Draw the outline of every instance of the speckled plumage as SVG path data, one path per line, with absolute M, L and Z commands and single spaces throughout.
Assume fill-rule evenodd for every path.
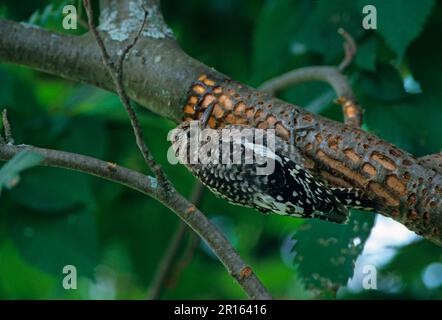
M 265 148 L 268 152 L 265 156 L 267 160 L 274 160 L 274 170 L 269 174 L 263 175 L 258 173 L 259 168 L 263 168 L 265 164 L 248 163 L 243 162 L 236 164 L 223 164 L 210 162 L 205 164 L 199 163 L 189 164 L 191 154 L 189 146 L 189 123 L 185 122 L 177 128 L 184 130 L 177 136 L 173 145 L 177 156 L 181 163 L 185 164 L 192 173 L 216 195 L 227 200 L 231 203 L 253 208 L 265 213 L 273 212 L 277 214 L 306 218 L 317 218 L 338 223 L 346 223 L 348 216 L 348 207 L 361 206 L 366 204 L 359 200 L 358 191 L 341 188 L 332 188 L 327 186 L 321 181 L 315 178 L 303 165 L 304 161 L 301 155 L 293 148 L 289 149 L 287 143 L 276 136 L 274 151 L 267 149 L 266 138 L 261 144 L 251 143 L 243 143 L 240 148 L 234 148 L 233 143 L 229 140 L 231 151 L 230 157 L 232 161 L 239 151 L 243 160 L 246 153 L 251 151 L 254 155 L 261 154 Z M 246 128 L 250 130 L 257 130 L 243 126 L 235 125 L 228 128 L 237 130 L 239 135 Z M 178 153 L 184 148 L 188 151 L 185 155 Z M 219 159 L 224 154 L 219 145 Z

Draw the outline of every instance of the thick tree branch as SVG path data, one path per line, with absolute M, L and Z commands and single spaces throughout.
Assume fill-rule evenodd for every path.
M 174 188 L 170 188 L 167 193 L 161 191 L 155 178 L 137 172 L 114 164 L 83 155 L 60 151 L 40 148 L 24 145 L 0 144 L 0 161 L 7 161 L 23 150 L 37 153 L 43 157 L 42 166 L 56 167 L 78 171 L 124 185 L 153 198 L 159 201 L 174 212 L 202 238 L 214 252 L 225 266 L 228 271 L 237 281 L 250 297 L 256 299 L 272 299 L 259 280 L 251 270 L 244 262 L 229 242 L 207 218 L 204 214 L 177 192 Z
M 436 153 L 438 154 L 433 154 L 429 155 L 419 158 L 419 163 L 425 167 L 435 170 L 437 173 L 442 174 L 442 153 Z
M 160 166 L 154 159 L 144 140 L 144 135 L 137 116 L 130 103 L 130 100 L 125 90 L 122 82 L 123 78 L 123 66 L 124 60 L 129 52 L 134 46 L 138 40 L 146 22 L 147 16 L 147 12 L 145 8 L 143 18 L 138 31 L 133 40 L 123 50 L 116 64 L 109 55 L 103 42 L 93 22 L 93 12 L 89 0 L 83 0 L 84 5 L 88 19 L 88 25 L 90 30 L 94 36 L 100 50 L 103 62 L 114 83 L 116 91 L 129 117 L 134 133 L 136 142 L 145 162 L 153 172 L 158 180 L 161 187 L 165 189 L 169 188 L 169 182 L 166 178 L 164 173 Z
M 296 147 L 303 152 L 310 162 L 309 167 L 332 184 L 350 186 L 363 190 L 374 200 L 376 211 L 396 220 L 435 243 L 442 244 L 442 176 L 433 170 L 424 166 L 412 155 L 371 134 L 350 126 L 326 119 L 234 81 L 186 55 L 169 35 L 163 32 L 153 33 L 144 33 L 126 58 L 124 84 L 129 97 L 156 113 L 177 122 L 200 117 L 202 112 L 194 113 L 195 102 L 205 108 L 204 98 L 214 96 L 217 108 L 208 123 L 213 127 L 242 123 L 263 128 L 274 128 L 280 137 L 290 141 L 290 118 L 289 109 L 295 108 L 298 112 L 295 122 L 295 129 L 309 124 L 317 128 L 295 138 Z M 113 84 L 100 60 L 100 52 L 91 36 L 73 37 L 61 35 L 0 19 L 0 61 L 21 64 L 73 80 L 86 82 L 113 91 Z M 109 52 L 114 58 L 127 45 L 127 41 L 116 37 L 117 31 L 99 27 L 108 34 L 103 38 Z

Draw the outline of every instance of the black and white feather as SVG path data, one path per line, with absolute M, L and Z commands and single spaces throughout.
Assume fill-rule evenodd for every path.
M 226 164 L 210 162 L 206 163 L 190 163 L 191 152 L 189 146 L 189 125 L 186 121 L 178 127 L 182 131 L 173 142 L 173 148 L 178 159 L 204 184 L 214 193 L 234 204 L 254 208 L 265 213 L 273 213 L 305 218 L 317 218 L 338 223 L 345 223 L 348 218 L 348 207 L 355 206 L 357 202 L 362 207 L 363 203 L 359 201 L 357 191 L 345 192 L 349 189 L 327 187 L 322 181 L 315 178 L 303 165 L 302 156 L 295 150 L 288 150 L 287 143 L 280 138 L 276 138 L 274 150 L 267 149 L 265 138 L 262 144 L 250 143 L 242 143 L 240 148 L 231 147 L 231 156 L 240 151 L 243 158 L 249 151 L 274 161 L 274 170 L 265 176 L 257 171 L 265 165 L 243 162 Z M 228 127 L 241 131 L 245 128 L 253 130 L 256 129 L 236 125 Z M 222 151 L 220 142 L 219 156 L 221 161 Z M 186 149 L 185 153 L 179 151 Z

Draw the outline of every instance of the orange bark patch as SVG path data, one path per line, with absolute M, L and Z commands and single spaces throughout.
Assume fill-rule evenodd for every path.
M 268 127 L 268 123 L 264 121 L 260 123 L 259 123 L 257 127 L 259 129 L 267 129 Z
M 222 118 L 224 114 L 224 110 L 220 107 L 218 103 L 215 103 L 214 106 L 212 114 L 218 119 Z
M 275 117 L 271 115 L 272 116 L 268 116 L 266 120 L 269 126 L 271 127 L 275 126 L 274 125 L 277 121 L 276 117 Z
M 404 183 L 394 175 L 389 175 L 386 180 L 387 185 L 397 193 L 401 196 L 404 195 L 406 191 L 406 187 Z
M 317 142 L 319 145 L 323 140 L 322 136 L 319 132 L 318 135 L 317 133 L 315 137 Z
M 260 118 L 262 114 L 262 111 L 261 110 L 257 110 L 254 116 L 255 120 Z
M 346 117 L 350 118 L 354 118 L 358 114 L 358 110 L 356 106 L 354 104 L 350 102 L 350 103 L 347 102 L 344 106 L 345 113 Z
M 392 160 L 386 156 L 378 152 L 373 152 L 371 156 L 372 159 L 380 164 L 385 168 L 392 171 L 396 169 L 396 166 L 393 160 Z
M 246 106 L 243 102 L 239 102 L 236 107 L 234 111 L 235 114 L 237 115 L 241 115 L 245 112 Z
M 236 119 L 230 112 L 225 118 L 225 120 L 227 123 L 234 124 L 236 123 Z
M 236 118 L 236 124 L 242 125 L 247 124 L 248 124 L 248 123 L 247 119 L 241 117 L 237 117 L 239 118 Z
M 194 205 L 190 205 L 186 210 L 186 213 L 190 214 L 191 213 L 195 212 L 196 209 Z
M 202 86 L 198 84 L 193 87 L 193 91 L 198 94 L 203 94 L 205 92 L 205 88 Z
M 189 114 L 193 114 L 194 112 L 194 106 L 190 104 L 186 104 L 186 106 L 184 108 L 184 113 Z
M 318 150 L 317 155 L 320 160 L 325 164 L 331 168 L 357 183 L 361 186 L 363 186 L 366 184 L 366 180 L 362 175 L 357 172 L 356 172 L 345 166 L 345 164 L 341 162 L 330 157 L 321 150 Z
M 217 87 L 213 89 L 213 92 L 216 94 L 221 94 L 222 92 L 222 88 L 221 87 Z
M 276 134 L 281 137 L 287 140 L 288 140 L 290 135 L 289 130 L 286 129 L 282 124 L 278 123 L 277 125 L 276 123 Z
M 377 173 L 377 172 L 376 168 L 372 165 L 368 163 L 365 163 L 362 167 L 362 171 L 366 173 L 371 176 L 375 176 Z
M 190 96 L 188 102 L 189 104 L 193 104 L 194 105 L 198 102 L 198 98 L 195 96 Z
M 216 83 L 212 80 L 207 78 L 203 80 L 204 84 L 205 84 L 209 86 L 214 86 L 215 84 Z
M 219 102 L 228 110 L 233 110 L 234 105 L 231 99 L 226 95 L 221 95 L 219 99 Z
M 216 119 L 215 121 L 214 117 L 210 117 L 208 121 L 208 123 L 209 127 L 213 129 L 216 128 Z
M 338 150 L 339 145 L 342 139 L 342 137 L 338 136 L 328 136 L 327 138 L 327 142 L 329 147 L 335 150 Z
M 353 163 L 357 164 L 361 164 L 360 163 L 362 159 L 361 156 L 360 156 L 352 149 L 346 149 L 345 151 L 344 149 L 344 153 L 348 159 L 350 159 Z
M 202 102 L 201 106 L 204 108 L 208 107 L 210 103 L 212 103 L 215 99 L 215 97 L 211 94 L 207 94 L 204 98 Z
M 248 108 L 246 111 L 246 115 L 248 118 L 252 118 L 254 114 L 254 109 L 252 108 Z
M 328 181 L 337 186 L 349 188 L 351 186 L 348 182 L 341 178 L 335 176 L 326 171 L 321 171 L 320 174 L 324 179 Z
M 242 278 L 246 278 L 252 275 L 253 272 L 251 268 L 247 266 L 243 268 L 240 272 L 241 279 Z
M 386 191 L 381 185 L 375 182 L 370 182 L 369 185 L 369 189 L 379 197 L 384 199 L 385 200 L 387 205 L 390 206 L 398 206 L 399 204 L 399 200 Z

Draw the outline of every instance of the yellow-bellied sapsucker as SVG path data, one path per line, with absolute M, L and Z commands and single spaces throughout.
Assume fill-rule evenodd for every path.
M 362 208 L 369 206 L 369 201 L 364 199 L 356 189 L 335 188 L 328 186 L 322 181 L 311 174 L 304 166 L 304 160 L 300 153 L 286 142 L 275 135 L 269 136 L 258 129 L 240 125 L 231 125 L 219 130 L 203 129 L 200 122 L 193 121 L 181 123 L 171 137 L 173 150 L 179 161 L 183 164 L 204 184 L 214 193 L 234 204 L 254 208 L 265 213 L 273 212 L 278 214 L 306 218 L 317 218 L 338 223 L 346 223 L 348 216 L 348 207 Z M 192 123 L 194 129 L 207 130 L 212 130 L 212 133 L 192 132 Z

